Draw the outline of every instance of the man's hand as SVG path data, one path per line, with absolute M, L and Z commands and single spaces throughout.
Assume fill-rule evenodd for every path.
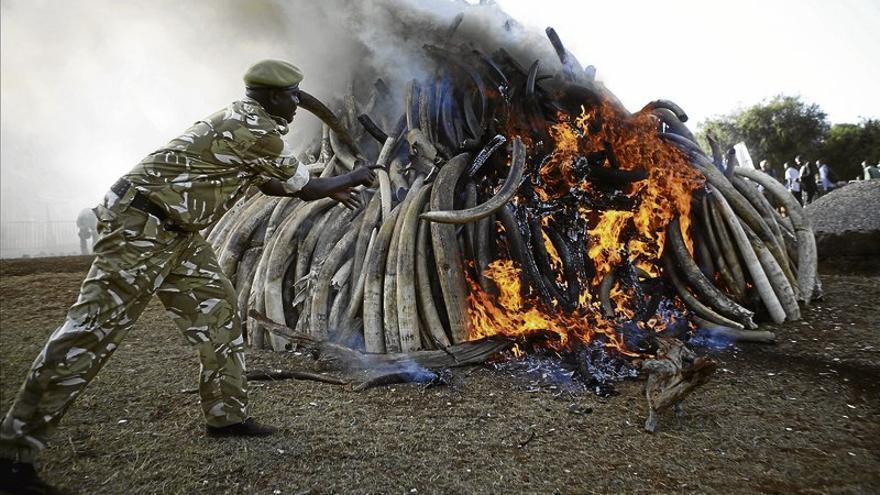
M 356 192 L 352 186 L 343 190 L 331 193 L 329 197 L 342 204 L 352 211 L 361 207 L 361 201 L 360 196 L 357 191 Z
M 352 186 L 362 185 L 368 187 L 376 181 L 376 175 L 371 168 L 361 166 L 353 170 L 348 174 L 352 182 Z

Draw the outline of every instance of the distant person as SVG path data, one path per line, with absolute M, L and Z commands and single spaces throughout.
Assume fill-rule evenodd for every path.
M 802 204 L 806 205 L 812 202 L 814 199 L 818 190 L 817 183 L 818 175 L 818 171 L 813 163 L 809 161 L 801 161 L 801 157 L 797 156 L 795 159 L 796 164 L 800 165 L 799 173 L 802 198 Z
M 877 166 L 869 165 L 867 161 L 862 161 L 863 173 L 863 179 L 866 180 L 876 179 L 880 179 L 880 161 Z
M 785 183 L 786 187 L 797 200 L 799 203 L 803 204 L 800 185 L 800 177 L 799 170 L 792 165 L 786 162 L 784 165 L 785 171 Z
M 819 172 L 820 184 L 823 194 L 826 194 L 836 187 L 838 178 L 831 166 L 819 159 L 817 162 Z
M 772 177 L 778 181 L 780 181 L 779 175 L 774 167 L 772 167 L 768 160 L 762 160 L 760 163 L 760 168 L 763 172 Z
M 86 208 L 81 211 L 76 219 L 76 223 L 78 230 L 78 235 L 80 239 L 80 251 L 82 255 L 86 255 L 90 254 L 97 239 L 97 218 L 91 208 Z

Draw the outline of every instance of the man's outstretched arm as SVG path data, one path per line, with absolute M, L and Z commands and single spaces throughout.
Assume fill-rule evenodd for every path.
M 269 196 L 279 196 L 296 197 L 309 201 L 329 197 L 343 204 L 350 209 L 357 209 L 360 205 L 360 200 L 354 189 L 358 185 L 368 186 L 374 182 L 376 177 L 374 172 L 370 169 L 365 167 L 360 167 L 347 174 L 323 178 L 310 178 L 306 184 L 298 191 L 291 193 L 286 190 L 283 182 L 274 179 L 266 182 L 260 186 L 260 191 Z

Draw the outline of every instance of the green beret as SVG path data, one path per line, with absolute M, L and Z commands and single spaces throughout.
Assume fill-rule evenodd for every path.
M 279 60 L 267 59 L 256 63 L 248 69 L 243 77 L 246 87 L 288 88 L 298 85 L 303 78 L 302 72 L 295 66 L 285 61 Z

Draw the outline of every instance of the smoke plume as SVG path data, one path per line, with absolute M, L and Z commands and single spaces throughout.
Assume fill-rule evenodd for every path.
M 455 43 L 469 42 L 487 52 L 504 45 L 525 59 L 553 60 L 552 50 L 543 33 L 525 30 L 491 2 L 476 4 L 447 0 L 372 1 L 334 0 L 325 1 L 217 0 L 210 2 L 157 0 L 66 2 L 39 0 L 12 0 L 2 3 L 2 147 L 0 151 L 3 220 L 73 220 L 80 209 L 96 204 L 112 182 L 146 155 L 187 128 L 192 123 L 242 96 L 241 76 L 249 65 L 262 58 L 286 58 L 301 67 L 306 75 L 302 87 L 338 109 L 345 94 L 364 95 L 380 76 L 392 92 L 391 102 L 402 102 L 400 95 L 409 79 L 420 79 L 432 68 L 423 48 L 424 43 L 447 44 L 451 25 L 458 15 L 465 14 L 455 32 Z M 295 149 L 302 150 L 316 133 L 317 120 L 301 111 L 289 137 Z

